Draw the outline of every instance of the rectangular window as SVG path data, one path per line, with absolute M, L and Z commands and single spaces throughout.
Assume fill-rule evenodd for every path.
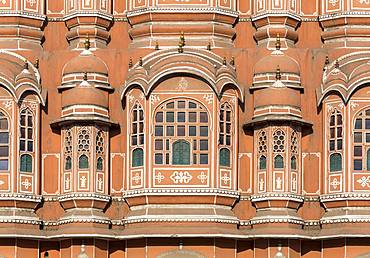
M 155 140 L 155 150 L 163 150 L 163 141 L 161 140 Z
M 200 154 L 200 164 L 208 164 L 208 154 Z
M 1 132 L 0 135 L 0 143 L 8 143 L 9 141 L 9 136 L 7 132 Z
M 356 159 L 354 161 L 354 170 L 362 170 L 362 160 Z
M 362 133 L 357 132 L 355 133 L 354 134 L 354 142 L 357 143 L 362 143 Z
M 166 122 L 174 122 L 174 112 L 166 112 Z
M 197 132 L 196 128 L 198 127 L 194 126 L 189 126 L 189 136 L 196 136 L 196 132 Z
M 163 126 L 156 126 L 155 129 L 155 136 L 163 136 Z
M 185 136 L 185 126 L 177 126 L 177 136 Z
M 177 115 L 177 121 L 180 122 L 185 122 L 185 112 L 178 112 Z
M 200 150 L 208 150 L 208 140 L 200 140 Z
M 355 129 L 362 129 L 362 119 L 356 119 L 355 124 Z
M 156 115 L 156 122 L 163 122 L 163 112 L 158 112 Z
M 203 123 L 208 123 L 208 117 L 206 112 L 200 112 L 200 122 Z
M 204 136 L 204 137 L 208 136 L 208 126 L 201 126 L 200 129 L 200 136 Z
M 354 146 L 354 156 L 361 157 L 362 155 L 362 146 Z
M 189 122 L 197 122 L 197 119 L 196 112 L 189 112 Z
M 163 155 L 160 153 L 156 153 L 155 156 L 155 164 L 163 164 Z
M 167 126 L 166 129 L 166 135 L 169 136 L 174 136 L 174 126 Z

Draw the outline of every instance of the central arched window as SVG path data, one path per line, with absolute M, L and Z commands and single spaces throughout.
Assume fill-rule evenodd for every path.
M 353 164 L 354 170 L 359 171 L 370 171 L 370 108 L 359 113 L 355 119 L 354 123 L 353 142 Z
M 169 164 L 176 165 L 205 165 L 209 163 L 209 122 L 208 113 L 204 106 L 194 100 L 182 99 L 167 101 L 160 106 L 155 114 L 154 139 L 154 147 L 155 151 L 154 158 L 154 163 L 157 165 Z
M 0 112 L 0 171 L 5 171 L 9 170 L 9 125 L 8 118 L 3 114 L 5 113 Z
M 232 136 L 232 110 L 229 104 L 227 102 L 222 104 L 220 109 L 219 124 L 219 144 L 220 148 L 219 153 L 219 162 L 220 166 L 226 167 L 230 167 L 231 165 L 231 158 Z
M 273 135 L 273 143 L 274 163 L 274 168 L 277 169 L 284 169 L 284 165 L 285 161 L 284 162 L 285 148 L 285 132 L 281 130 L 276 130 Z

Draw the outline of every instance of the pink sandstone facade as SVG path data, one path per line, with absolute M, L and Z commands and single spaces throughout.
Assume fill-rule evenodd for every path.
M 370 256 L 370 0 L 0 0 L 0 257 L 13 258 L 247 258 L 362 258 Z

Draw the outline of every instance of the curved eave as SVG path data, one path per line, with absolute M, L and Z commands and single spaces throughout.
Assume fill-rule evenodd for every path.
M 252 119 L 252 120 L 244 124 L 243 127 L 244 130 L 252 129 L 257 126 L 270 123 L 290 123 L 298 125 L 302 127 L 309 128 L 313 126 L 313 124 L 302 119 L 291 115 L 264 115 Z
M 74 116 L 62 118 L 51 122 L 50 125 L 53 128 L 59 128 L 63 126 L 77 123 L 81 124 L 82 123 L 88 124 L 93 123 L 99 124 L 111 127 L 119 127 L 119 123 L 116 122 L 103 117 L 87 115 L 86 116 L 82 115 L 78 116 Z

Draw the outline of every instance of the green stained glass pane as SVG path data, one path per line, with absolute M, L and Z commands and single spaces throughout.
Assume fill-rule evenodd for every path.
M 86 155 L 81 155 L 79 158 L 79 169 L 88 169 L 89 165 L 88 158 Z
M 297 160 L 295 156 L 291 157 L 291 168 L 292 170 L 296 170 L 297 168 Z
M 21 156 L 20 167 L 20 171 L 23 172 L 32 172 L 32 156 L 28 154 L 25 154 Z
M 342 157 L 339 153 L 335 153 L 330 156 L 330 172 L 341 171 L 342 169 Z
M 184 140 L 179 140 L 174 143 L 173 144 L 173 152 L 172 163 L 175 165 L 190 165 L 190 143 Z
M 230 167 L 230 150 L 226 148 L 224 148 L 220 150 L 220 166 L 223 166 Z
M 103 169 L 103 160 L 100 156 L 97 160 L 97 171 L 102 171 Z
M 370 149 L 368 149 L 367 152 L 367 170 L 370 170 Z
M 259 169 L 261 170 L 265 170 L 266 168 L 266 163 L 267 165 L 266 158 L 265 156 L 261 156 L 259 160 Z
M 281 155 L 277 155 L 274 159 L 274 168 L 279 169 L 280 169 L 284 168 L 284 164 L 283 157 Z
M 143 149 L 139 148 L 135 149 L 134 149 L 132 153 L 132 167 L 136 167 L 143 166 L 143 162 L 144 156 Z
M 71 170 L 72 166 L 72 161 L 71 157 L 68 156 L 66 159 L 65 164 L 65 170 Z

